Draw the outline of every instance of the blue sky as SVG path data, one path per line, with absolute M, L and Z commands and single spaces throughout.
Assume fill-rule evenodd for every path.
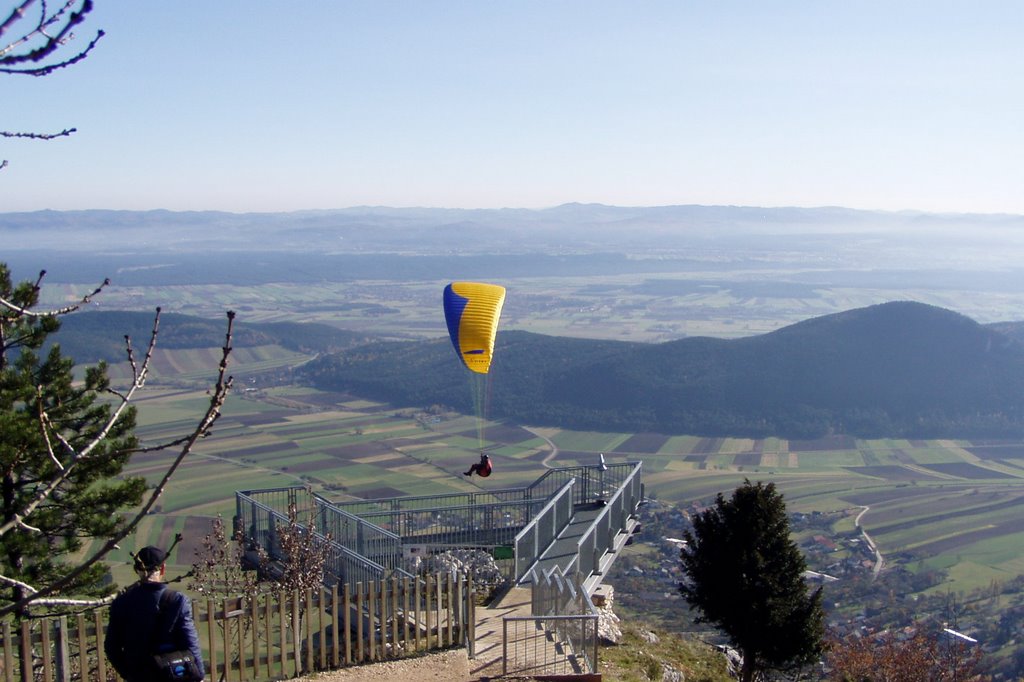
M 626 205 L 713 204 L 780 206 L 837 205 L 869 209 L 1024 213 L 1024 2 L 649 2 L 557 1 L 490 2 L 208 1 L 96 0 L 96 8 L 78 43 L 100 27 L 108 33 L 90 59 L 48 78 L 0 76 L 1 130 L 49 132 L 77 126 L 75 136 L 50 142 L 0 141 L 0 156 L 11 163 L 0 175 L 0 211 L 83 208 L 269 211 L 373 205 L 455 207 L 545 207 L 573 201 Z

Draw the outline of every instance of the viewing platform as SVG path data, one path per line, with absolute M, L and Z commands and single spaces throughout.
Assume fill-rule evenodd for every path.
M 601 560 L 608 551 L 614 552 L 616 535 L 630 533 L 642 495 L 641 462 L 605 465 L 551 468 L 530 485 L 522 487 L 425 496 L 409 496 L 338 502 L 299 486 L 236 492 L 236 529 L 241 530 L 250 546 L 262 548 L 271 560 L 280 559 L 279 529 L 288 526 L 290 513 L 298 526 L 305 526 L 311 518 L 329 556 L 325 579 L 327 585 L 388 578 L 394 575 L 411 577 L 424 557 L 451 549 L 478 549 L 492 555 L 510 584 L 530 583 L 530 569 L 545 570 L 557 565 L 567 572 L 580 572 L 589 581 L 603 573 Z
M 395 579 L 418 580 L 423 560 L 451 550 L 476 550 L 493 558 L 502 575 L 498 598 L 486 608 L 467 605 L 478 628 L 467 636 L 467 649 L 477 672 L 492 674 L 590 674 L 596 671 L 598 615 L 589 598 L 638 526 L 637 511 L 643 499 L 642 463 L 636 462 L 552 468 L 525 487 L 336 502 L 300 486 L 237 492 L 235 525 L 251 548 L 260 547 L 272 561 L 282 559 L 280 531 L 292 524 L 303 528 L 313 519 L 314 535 L 326 550 L 325 586 Z

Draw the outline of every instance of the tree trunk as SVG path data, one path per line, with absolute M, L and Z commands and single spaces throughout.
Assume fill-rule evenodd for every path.
M 754 656 L 745 654 L 743 657 L 740 678 L 742 682 L 754 682 L 757 670 L 756 664 L 756 660 Z
M 14 477 L 8 472 L 3 478 L 0 488 L 0 504 L 2 504 L 2 516 L 4 523 L 12 520 L 16 515 L 16 483 Z M 8 544 L 5 559 L 11 570 L 19 575 L 24 567 L 24 558 L 21 553 Z M 16 603 L 26 596 L 23 587 L 15 585 L 11 589 L 11 600 Z M 15 613 L 20 617 L 27 616 L 27 607 L 21 607 Z M 17 529 L 12 529 L 11 533 L 21 532 Z

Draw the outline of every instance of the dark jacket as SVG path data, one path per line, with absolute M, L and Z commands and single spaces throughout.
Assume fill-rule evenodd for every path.
M 165 607 L 160 605 L 160 596 L 168 586 L 159 582 L 138 582 L 116 598 L 111 604 L 104 648 L 108 659 L 120 675 L 128 682 L 149 682 L 153 676 L 150 667 L 153 653 L 189 649 L 199 666 L 203 666 L 198 634 L 193 620 L 190 602 L 184 594 L 176 593 Z M 166 612 L 157 614 L 161 607 Z

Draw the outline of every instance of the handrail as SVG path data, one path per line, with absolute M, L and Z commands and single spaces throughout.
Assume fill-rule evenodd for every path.
M 521 487 L 495 489 L 466 492 L 446 493 L 431 495 L 399 496 L 377 500 L 364 500 L 332 501 L 320 493 L 312 493 L 317 497 L 323 499 L 339 509 L 366 508 L 366 512 L 352 512 L 358 515 L 377 513 L 388 511 L 399 511 L 412 510 L 419 511 L 433 508 L 454 506 L 445 500 L 469 500 L 463 504 L 469 505 L 478 504 L 478 498 L 497 498 L 498 502 L 511 500 L 502 500 L 503 497 L 522 498 L 525 488 Z M 432 502 L 428 506 L 424 507 L 419 506 L 419 502 Z
M 328 538 L 318 531 L 314 531 L 313 536 L 318 543 L 326 543 L 329 553 L 325 570 L 328 574 L 325 584 L 330 584 L 334 581 L 353 583 L 370 579 L 382 579 L 386 572 L 386 567 L 370 558 Z M 279 543 L 277 536 L 277 526 L 291 524 L 291 519 L 285 514 L 242 494 L 238 499 L 239 520 L 247 519 L 246 511 L 252 511 L 252 516 L 245 525 L 248 538 L 260 541 L 259 534 L 267 535 L 259 544 L 266 550 L 269 557 L 276 560 L 281 558 Z M 267 524 L 265 529 L 257 518 L 257 512 L 266 517 Z M 245 505 L 241 505 L 244 497 Z
M 613 546 L 617 532 L 625 530 L 629 518 L 642 496 L 641 461 L 604 465 L 598 466 L 576 466 L 549 469 L 531 484 L 523 487 L 436 495 L 404 496 L 379 500 L 332 501 L 302 485 L 237 492 L 237 519 L 250 538 L 272 549 L 277 537 L 272 519 L 286 519 L 285 511 L 294 508 L 301 515 L 317 513 L 319 527 L 346 550 L 339 555 L 360 557 L 366 570 L 401 572 L 403 544 L 410 545 L 436 543 L 497 547 L 513 545 L 512 579 L 520 581 L 542 553 L 570 522 L 576 505 L 600 502 L 606 505 L 581 536 L 572 566 L 587 576 L 599 570 L 600 557 Z
M 562 486 L 559 490 L 515 537 L 513 542 L 514 552 L 514 569 L 513 584 L 522 579 L 544 551 L 548 548 L 571 521 L 573 495 L 576 479 L 572 478 Z M 531 560 L 531 565 L 526 565 L 527 559 Z M 548 526 L 542 529 L 542 524 Z M 528 548 L 530 553 L 525 553 Z
M 639 490 L 632 490 L 640 480 L 642 463 L 637 463 L 610 499 L 606 501 L 605 506 L 584 532 L 577 543 L 577 551 L 573 561 L 578 571 L 585 576 L 597 573 L 600 567 L 600 557 L 611 548 L 616 534 L 625 530 L 628 518 L 640 501 L 641 495 Z M 624 500 L 624 493 L 628 490 L 632 493 L 629 506 Z M 599 531 L 603 531 L 601 541 L 596 537 Z M 618 517 L 613 527 L 613 516 Z M 585 557 L 584 550 L 589 550 Z
M 601 466 L 583 465 L 550 469 L 527 487 L 527 495 L 531 497 L 547 497 L 544 491 L 550 488 L 552 483 L 572 477 L 580 479 L 575 496 L 575 504 L 587 504 L 603 500 L 607 490 L 620 487 L 639 462 L 626 462 Z
M 503 675 L 537 673 L 554 674 L 592 674 L 598 671 L 598 629 L 599 613 L 583 586 L 578 573 L 565 574 L 557 565 L 539 575 L 536 568 L 531 568 L 531 616 L 507 616 L 503 618 Z M 535 629 L 542 629 L 554 634 L 553 640 L 565 643 L 558 659 L 545 650 L 542 660 L 526 669 L 513 663 L 514 670 L 509 670 L 509 661 L 518 657 L 509 655 L 509 646 L 519 648 L 520 636 L 508 637 L 509 629 L 517 630 L 516 623 L 532 623 Z
M 546 501 L 525 499 L 513 502 L 503 502 L 410 510 L 368 512 L 362 518 L 389 529 L 401 536 L 403 544 L 430 544 L 440 542 L 447 545 L 485 547 L 512 546 L 516 534 L 537 515 L 537 511 Z
M 423 511 L 434 509 L 539 499 L 535 493 L 551 483 L 547 479 L 554 478 L 577 478 L 585 482 L 593 478 L 595 473 L 609 485 L 618 485 L 618 480 L 624 480 L 638 462 L 607 464 L 603 469 L 595 466 L 583 465 L 547 469 L 538 479 L 526 486 L 433 495 L 400 496 L 378 500 L 361 500 L 333 501 L 319 493 L 312 494 L 326 501 L 336 508 L 345 510 L 361 517 L 391 511 Z M 600 496 L 601 490 L 590 491 L 586 485 L 577 489 L 577 504 L 595 500 L 583 498 L 591 493 Z M 481 502 L 479 498 L 495 498 L 497 502 Z M 453 505 L 450 500 L 465 500 Z M 547 499 L 550 495 L 541 494 L 540 499 Z M 425 502 L 430 504 L 421 506 Z
M 269 509 L 283 516 L 289 511 L 287 505 L 283 510 L 256 498 L 254 494 L 258 493 L 261 498 L 271 497 L 276 494 L 287 493 L 288 505 L 295 505 L 298 523 L 304 524 L 303 515 L 318 511 L 318 522 L 323 531 L 330 534 L 338 543 L 354 549 L 359 554 L 368 555 L 370 548 L 383 546 L 388 547 L 388 551 L 397 555 L 400 551 L 401 537 L 394 533 L 347 511 L 335 508 L 330 502 L 302 487 L 291 487 L 252 491 L 240 491 L 236 493 L 236 508 L 239 519 L 244 517 L 243 504 L 253 504 L 265 509 Z M 298 505 L 300 500 L 305 503 L 311 500 L 312 504 Z M 307 494 L 303 496 L 297 495 L 299 490 Z
M 337 509 L 322 499 L 315 498 L 314 503 L 320 516 L 319 523 L 323 532 L 330 533 L 332 539 L 361 555 L 368 557 L 378 557 L 384 560 L 384 564 L 389 568 L 396 568 L 400 562 L 402 541 L 400 536 L 371 522 L 345 511 Z

